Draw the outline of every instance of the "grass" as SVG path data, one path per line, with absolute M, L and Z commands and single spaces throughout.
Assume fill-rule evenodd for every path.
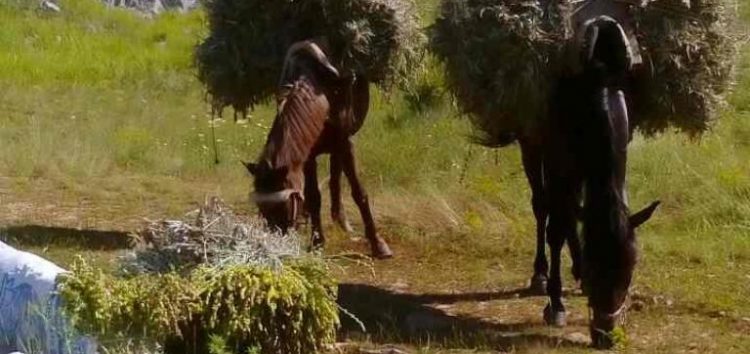
M 0 145 L 0 223 L 12 227 L 2 231 L 20 245 L 66 265 L 80 251 L 106 268 L 117 250 L 85 242 L 29 241 L 44 233 L 44 239 L 71 236 L 54 228 L 128 232 L 142 225 L 141 217 L 177 216 L 208 194 L 218 194 L 243 212 L 253 212 L 246 199 L 250 181 L 239 161 L 254 159 L 264 141 L 274 109 L 261 106 L 248 121 L 214 120 L 220 164 L 214 164 L 209 110 L 191 64 L 191 49 L 206 32 L 202 13 L 170 13 L 148 20 L 127 11 L 103 8 L 92 0 L 63 0 L 61 14 L 42 14 L 21 0 L 1 0 L 0 5 Z M 360 266 L 345 267 L 339 275 L 345 283 L 369 284 L 373 296 L 393 301 L 372 308 L 402 303 L 388 314 L 397 320 L 403 311 L 435 311 L 485 329 L 475 336 L 468 330 L 448 336 L 416 337 L 396 325 L 354 341 L 359 344 L 398 343 L 423 353 L 501 349 L 522 352 L 587 352 L 585 348 L 565 346 L 562 340 L 575 333 L 586 333 L 584 299 L 569 295 L 571 325 L 565 330 L 546 329 L 539 319 L 545 299 L 505 297 L 475 301 L 465 299 L 446 304 L 422 303 L 403 294 L 498 293 L 524 286 L 530 274 L 534 243 L 529 194 L 516 147 L 492 151 L 467 143 L 470 126 L 458 117 L 448 98 L 429 86 L 442 80 L 436 66 L 424 76 L 421 95 L 376 96 L 366 125 L 355 139 L 360 166 L 383 234 L 392 242 L 398 258 L 376 264 L 376 278 Z M 741 78 L 727 111 L 714 129 L 697 142 L 671 132 L 649 140 L 637 136 L 630 148 L 629 185 L 633 209 L 658 198 L 664 202 L 653 220 L 640 231 L 641 258 L 633 290 L 646 305 L 643 311 L 632 311 L 626 326 L 630 352 L 740 352 L 749 346 L 750 316 L 750 145 L 750 53 L 746 49 L 740 67 Z M 364 251 L 363 243 L 331 229 L 329 252 Z M 435 2 L 427 1 L 422 8 L 426 18 L 432 18 Z M 358 221 L 353 203 L 346 203 L 351 221 Z M 750 18 L 750 5 L 743 4 L 743 16 Z

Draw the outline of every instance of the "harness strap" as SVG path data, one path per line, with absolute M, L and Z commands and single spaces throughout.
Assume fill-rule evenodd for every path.
M 600 317 L 604 317 L 606 319 L 616 319 L 625 311 L 627 307 L 626 305 L 627 301 L 623 301 L 623 302 L 617 310 L 611 313 L 606 313 L 602 315 L 600 315 Z M 589 311 L 589 320 L 592 321 L 594 316 L 593 315 L 591 306 L 588 306 Z
M 289 188 L 280 191 L 267 193 L 252 193 L 250 198 L 254 201 L 258 203 L 279 203 L 288 201 L 292 195 L 297 194 L 300 199 L 304 201 L 304 195 L 300 190 L 296 189 Z

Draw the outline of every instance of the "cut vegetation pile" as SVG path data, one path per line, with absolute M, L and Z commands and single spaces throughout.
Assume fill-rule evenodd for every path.
M 339 321 L 335 299 L 336 285 L 322 259 L 301 256 L 295 234 L 284 236 L 263 231 L 261 222 L 249 222 L 235 215 L 215 199 L 199 210 L 188 215 L 192 221 L 163 221 L 152 223 L 143 233 L 137 252 L 122 259 L 122 274 L 105 274 L 80 259 L 75 263 L 70 274 L 59 280 L 65 310 L 79 330 L 100 337 L 103 343 L 137 341 L 145 347 L 163 346 L 166 353 L 209 353 L 208 345 L 233 353 L 311 353 L 334 341 Z
M 324 45 L 333 65 L 343 72 L 352 70 L 387 89 L 394 84 L 405 83 L 419 65 L 424 38 L 418 26 L 418 17 L 414 4 L 408 0 L 209 0 L 204 3 L 210 23 L 210 35 L 196 48 L 195 56 L 200 80 L 206 85 L 210 101 L 218 114 L 227 106 L 232 106 L 236 112 L 244 114 L 255 105 L 264 101 L 275 92 L 286 51 L 292 43 L 303 40 L 316 39 Z
M 268 231 L 263 220 L 235 215 L 227 206 L 217 199 L 209 199 L 202 208 L 188 213 L 178 220 L 163 220 L 152 222 L 137 234 L 135 250 L 122 258 L 121 269 L 124 274 L 161 273 L 175 271 L 182 273 L 189 272 L 200 265 L 209 264 L 217 267 L 252 264 L 277 270 L 283 266 L 283 260 L 298 258 L 302 256 L 299 238 L 293 232 L 286 235 Z
M 533 130 L 545 115 L 551 87 L 568 69 L 573 31 L 566 20 L 578 5 L 552 6 L 543 10 L 536 1 L 498 0 L 443 0 L 439 17 L 431 31 L 431 48 L 446 67 L 448 85 L 463 112 L 469 115 L 476 128 L 480 142 L 489 145 L 503 145 L 514 141 L 516 133 Z M 689 9 L 679 0 L 658 0 L 638 9 L 633 8 L 640 43 L 645 63 L 635 76 L 635 94 L 631 103 L 635 125 L 645 133 L 654 133 L 669 127 L 675 127 L 691 135 L 703 133 L 715 118 L 731 82 L 735 51 L 730 24 L 732 12 L 727 0 L 695 0 Z

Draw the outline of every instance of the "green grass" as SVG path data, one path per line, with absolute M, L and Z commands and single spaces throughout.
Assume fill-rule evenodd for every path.
M 3 24 L 3 30 L 0 34 L 0 46 L 4 49 L 0 56 L 0 77 L 19 85 L 40 86 L 62 85 L 66 87 L 91 86 L 102 88 L 113 88 L 125 85 L 138 85 L 148 81 L 149 88 L 158 87 L 165 90 L 179 89 L 189 82 L 181 73 L 189 70 L 192 62 L 189 55 L 185 55 L 196 43 L 203 29 L 201 12 L 194 12 L 188 15 L 168 13 L 153 20 L 142 18 L 125 9 L 109 9 L 101 5 L 92 5 L 93 0 L 64 0 L 59 3 L 64 10 L 58 14 L 50 14 L 37 11 L 32 7 L 24 8 L 34 1 L 18 2 L 18 6 L 7 5 L 0 7 L 0 20 Z
M 141 217 L 176 216 L 208 194 L 218 194 L 244 212 L 252 212 L 246 201 L 250 181 L 239 161 L 254 159 L 263 144 L 274 110 L 261 106 L 247 122 L 215 121 L 220 164 L 214 165 L 209 110 L 191 64 L 192 47 L 206 31 L 201 11 L 187 15 L 171 13 L 147 20 L 125 10 L 107 9 L 91 0 L 61 0 L 62 14 L 41 14 L 21 0 L 0 0 L 0 224 L 33 224 L 77 228 L 131 231 L 142 224 Z M 534 243 L 529 194 L 516 147 L 493 151 L 469 144 L 470 125 L 458 117 L 447 96 L 426 90 L 422 96 L 395 94 L 387 99 L 377 94 L 365 127 L 355 139 L 360 166 L 382 233 L 393 242 L 398 258 L 377 265 L 377 279 L 354 267 L 341 275 L 345 280 L 375 283 L 384 287 L 406 281 L 413 292 L 469 292 L 521 286 L 530 275 Z M 637 209 L 657 198 L 664 202 L 652 221 L 639 232 L 642 252 L 634 287 L 637 293 L 671 299 L 674 306 L 655 305 L 633 315 L 626 327 L 633 352 L 671 352 L 686 349 L 694 337 L 709 333 L 713 347 L 697 346 L 704 351 L 737 352 L 748 341 L 731 335 L 750 328 L 740 319 L 750 317 L 750 147 L 750 53 L 745 50 L 740 67 L 740 81 L 720 122 L 698 142 L 670 132 L 652 139 L 636 137 L 630 148 L 629 182 L 632 208 Z M 520 316 L 538 321 L 543 299 L 513 300 L 516 307 L 492 302 L 488 311 L 466 303 L 466 311 L 490 318 Z M 111 262 L 111 251 L 53 244 L 47 246 L 35 244 L 28 247 L 64 264 L 81 250 L 104 266 Z M 408 343 L 431 354 L 449 348 L 493 347 L 473 340 L 460 338 L 442 343 Z M 332 251 L 363 250 L 363 245 L 332 231 Z M 526 352 L 567 352 L 565 348 L 529 343 L 517 349 Z M 437 65 L 421 79 L 426 83 L 442 82 Z M 573 313 L 584 314 L 583 301 L 572 298 Z M 434 0 L 420 8 L 428 19 L 434 14 Z M 359 221 L 352 203 L 346 204 L 351 221 Z M 420 110 L 414 110 L 414 101 L 431 101 Z M 750 19 L 750 6 L 743 2 L 742 15 Z M 535 329 L 554 336 L 560 332 Z M 586 331 L 574 323 L 571 330 Z

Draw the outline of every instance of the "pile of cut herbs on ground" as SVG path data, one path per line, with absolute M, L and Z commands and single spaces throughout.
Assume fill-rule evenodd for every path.
M 301 253 L 298 236 L 293 232 L 283 235 L 277 232 L 269 232 L 261 221 L 236 215 L 217 199 L 211 199 L 198 210 L 187 214 L 182 220 L 165 220 L 153 222 L 138 234 L 134 251 L 120 259 L 120 270 L 115 274 L 108 274 L 79 259 L 73 265 L 70 273 L 60 278 L 59 290 L 64 304 L 64 311 L 78 331 L 98 337 L 101 343 L 136 342 L 142 348 L 157 348 L 165 353 L 207 353 L 219 349 L 232 353 L 314 353 L 334 341 L 339 322 L 335 280 L 329 274 L 327 264 L 321 258 Z

